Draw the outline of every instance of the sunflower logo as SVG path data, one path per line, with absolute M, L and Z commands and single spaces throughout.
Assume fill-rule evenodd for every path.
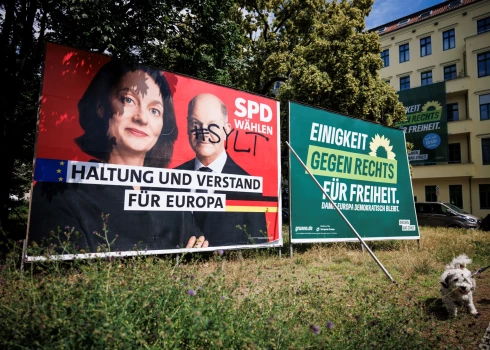
M 393 151 L 392 153 L 393 146 L 390 145 L 390 140 L 387 138 L 378 134 L 376 134 L 371 140 L 370 144 L 369 145 L 371 151 L 368 155 L 375 157 L 380 157 L 381 154 L 385 152 L 386 154 L 386 158 L 389 159 L 394 160 L 396 155 Z
M 441 104 L 439 102 L 435 101 L 430 101 L 426 103 L 422 106 L 422 111 L 425 112 L 429 111 L 429 109 L 434 110 L 441 110 L 442 108 Z

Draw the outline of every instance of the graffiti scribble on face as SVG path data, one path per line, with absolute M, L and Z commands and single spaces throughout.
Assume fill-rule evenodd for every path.
M 198 127 L 196 124 L 194 127 L 190 132 L 193 134 L 197 141 L 208 141 L 212 143 L 219 143 L 221 142 L 221 138 L 219 134 L 212 130 L 220 127 L 216 124 L 210 124 L 208 128 Z M 215 138 L 209 137 L 210 133 L 211 134 L 215 136 Z M 226 130 L 225 133 L 226 135 Z
M 219 134 L 216 129 L 220 130 L 218 124 L 211 124 L 206 128 L 200 127 L 196 125 L 190 131 L 194 136 L 198 142 L 201 141 L 203 142 L 208 141 L 212 143 L 221 143 L 221 138 Z M 243 152 L 248 153 L 252 152 L 252 147 L 244 148 L 239 148 L 238 144 L 239 132 L 241 130 L 232 129 L 227 134 L 225 126 L 223 130 L 226 136 L 224 141 L 225 145 L 224 147 L 226 151 L 228 148 L 228 143 L 230 138 L 236 130 L 236 135 L 233 144 L 233 150 L 238 153 Z M 254 135 L 253 146 L 253 155 L 256 156 L 258 147 L 257 141 L 259 137 L 265 139 L 266 142 L 269 142 L 269 138 L 263 134 L 256 132 L 246 131 L 244 135 Z

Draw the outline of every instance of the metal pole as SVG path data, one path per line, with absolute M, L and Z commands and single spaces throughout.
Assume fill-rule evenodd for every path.
M 26 255 L 27 245 L 27 241 L 24 239 L 22 243 L 22 251 L 21 262 L 20 271 L 23 271 L 24 269 L 24 264 L 25 258 L 27 254 Z
M 364 241 L 351 224 L 329 196 L 324 189 L 304 163 L 297 154 L 288 142 L 286 141 L 287 146 L 288 146 L 295 156 L 305 169 L 320 189 L 336 210 L 351 229 L 360 241 L 362 245 L 369 253 L 388 278 L 394 283 L 397 283 L 391 276 L 374 254 Z

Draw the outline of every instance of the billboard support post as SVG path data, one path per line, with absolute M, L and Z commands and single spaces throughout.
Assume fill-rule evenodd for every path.
M 328 199 L 335 209 L 350 228 L 359 240 L 364 248 L 366 249 L 375 261 L 385 274 L 392 282 L 396 284 L 396 282 L 382 264 L 377 258 L 361 237 L 355 229 L 340 210 L 317 180 L 288 142 L 285 142 L 291 151 L 295 156 L 316 184 L 320 189 L 326 198 Z
M 23 271 L 24 269 L 25 258 L 27 254 L 27 242 L 25 238 L 22 242 L 22 249 L 21 262 L 20 271 Z

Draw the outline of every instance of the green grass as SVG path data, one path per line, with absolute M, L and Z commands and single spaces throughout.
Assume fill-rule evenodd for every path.
M 474 259 L 473 268 L 482 267 L 489 255 L 490 235 L 484 232 L 453 229 L 424 229 L 421 233 L 421 250 L 415 241 L 371 242 L 370 246 L 398 284 L 392 284 L 367 253 L 362 253 L 358 244 L 319 244 L 303 246 L 290 260 L 286 246 L 280 259 L 275 249 L 244 251 L 242 260 L 233 252 L 226 252 L 222 258 L 217 254 L 187 256 L 178 267 L 173 257 L 141 257 L 118 259 L 112 261 L 100 260 L 27 264 L 24 271 L 19 270 L 19 247 L 2 258 L 0 276 L 0 347 L 14 349 L 33 348 L 106 349 L 143 348 L 160 349 L 165 348 L 198 349 L 233 348 L 264 349 L 306 348 L 321 349 L 430 349 L 444 347 L 440 340 L 447 330 L 448 321 L 436 316 L 444 312 L 438 297 L 438 278 L 444 267 L 454 256 L 464 252 Z M 471 317 L 463 313 L 460 318 Z

